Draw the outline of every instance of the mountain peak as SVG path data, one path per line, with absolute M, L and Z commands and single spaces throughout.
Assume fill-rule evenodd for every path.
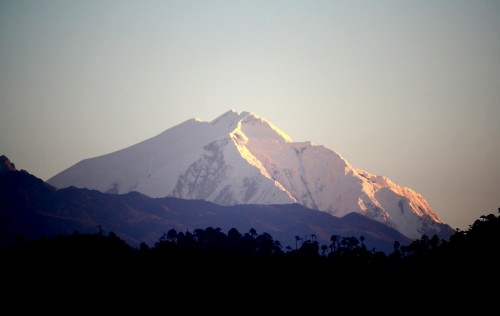
M 17 170 L 14 163 L 12 163 L 5 155 L 1 155 L 3 156 L 0 156 L 0 175 L 4 174 L 11 171 L 17 171 Z
M 245 111 L 239 112 L 233 110 L 229 110 L 209 123 L 211 124 L 209 125 L 216 126 L 226 127 L 228 132 L 234 134 L 239 132 L 240 134 L 250 134 L 254 137 L 272 139 L 276 141 L 292 142 L 292 138 L 282 131 L 272 123 L 252 112 Z
M 210 125 L 216 127 L 223 128 L 225 132 L 230 132 L 236 128 L 237 128 L 240 121 L 241 121 L 245 114 L 244 115 L 245 112 L 240 113 L 233 110 L 230 110 L 221 115 L 210 122 Z

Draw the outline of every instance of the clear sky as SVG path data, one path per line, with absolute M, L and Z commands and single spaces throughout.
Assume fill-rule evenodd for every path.
M 9 157 L 19 169 L 25 169 L 45 180 L 83 159 L 105 154 L 135 144 L 193 117 L 210 121 L 230 109 L 253 112 L 267 119 L 297 141 L 309 140 L 337 151 L 355 167 L 387 177 L 422 194 L 443 220 L 454 228 L 466 229 L 480 215 L 495 212 L 500 205 L 500 1 L 372 1 L 234 1 L 122 1 L 104 0 L 68 1 L 0 1 L 0 153 Z

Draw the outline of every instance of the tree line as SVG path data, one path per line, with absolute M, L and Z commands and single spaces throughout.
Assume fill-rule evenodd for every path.
M 16 244 L 0 250 L 4 267 L 11 271 L 22 271 L 22 275 L 33 278 L 63 276 L 65 271 L 81 282 L 91 279 L 95 273 L 105 279 L 121 280 L 123 276 L 137 280 L 141 279 L 162 280 L 183 286 L 182 280 L 213 282 L 218 282 L 223 279 L 238 283 L 273 280 L 277 283 L 287 284 L 293 280 L 307 283 L 313 280 L 322 280 L 345 286 L 361 283 L 367 286 L 388 282 L 409 284 L 439 279 L 446 283 L 461 279 L 476 280 L 477 275 L 485 271 L 496 271 L 500 262 L 500 215 L 489 214 L 479 218 L 466 230 L 458 230 L 446 241 L 435 236 L 429 237 L 425 235 L 405 246 L 395 242 L 392 252 L 386 253 L 366 248 L 363 237 L 332 235 L 328 245 L 320 245 L 315 235 L 295 238 L 295 247 L 289 246 L 284 247 L 267 232 L 258 233 L 255 228 L 243 233 L 232 227 L 226 234 L 219 228 L 210 227 L 183 232 L 172 229 L 164 233 L 153 246 L 142 243 L 134 249 L 112 232 L 107 234 L 101 229 L 95 234 L 75 234 L 47 239 L 43 238 L 30 242 L 19 239 Z M 492 281 L 499 278 L 492 274 Z

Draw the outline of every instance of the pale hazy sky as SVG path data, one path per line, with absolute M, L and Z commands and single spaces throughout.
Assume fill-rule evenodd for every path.
M 113 1 L 109 0 L 63 1 L 0 1 L 0 153 L 9 157 L 19 169 L 24 169 L 45 180 L 80 160 L 104 154 L 132 145 L 193 117 L 210 121 L 230 109 L 253 112 L 269 120 L 297 141 L 309 140 L 337 151 L 355 167 L 387 177 L 422 194 L 446 224 L 464 229 L 482 214 L 495 213 L 500 204 L 500 1 L 234 1 Z

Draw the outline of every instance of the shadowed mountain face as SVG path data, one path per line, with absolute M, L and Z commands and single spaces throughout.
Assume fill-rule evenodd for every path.
M 25 171 L 11 171 L 0 176 L 0 243 L 4 245 L 14 242 L 16 236 L 23 234 L 27 239 L 79 232 L 98 232 L 98 225 L 106 232 L 112 231 L 135 247 L 142 241 L 152 245 L 165 233 L 173 228 L 179 231 L 192 231 L 198 228 L 215 227 L 227 231 L 233 227 L 244 233 L 253 228 L 259 233 L 267 232 L 282 243 L 284 247 L 288 245 L 294 248 L 296 236 L 307 239 L 316 238 L 322 244 L 329 244 L 331 235 L 365 237 L 365 244 L 369 249 L 374 248 L 378 250 L 391 251 L 395 240 L 405 245 L 411 241 L 394 229 L 358 213 L 352 213 L 340 218 L 336 217 L 324 212 L 313 210 L 299 204 L 222 206 L 201 200 L 186 200 L 178 198 L 151 198 L 136 192 L 132 192 L 124 195 L 102 193 L 96 190 L 80 189 L 74 187 L 58 190 Z

